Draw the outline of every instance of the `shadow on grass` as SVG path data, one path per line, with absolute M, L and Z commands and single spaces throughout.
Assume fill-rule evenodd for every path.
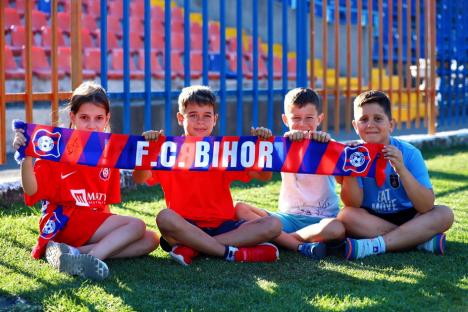
M 426 148 L 421 150 L 423 157 L 426 161 L 432 159 L 436 157 L 447 156 L 452 156 L 456 157 L 459 154 L 466 153 L 467 151 L 467 147 L 462 145 L 458 146 L 456 146 L 448 148 L 440 147 L 430 149 Z
M 75 304 L 93 310 L 97 309 L 95 300 L 106 300 L 106 298 L 86 298 L 76 295 L 76 288 L 92 286 L 101 288 L 105 294 L 122 300 L 121 310 L 125 307 L 140 311 L 169 310 L 252 310 L 260 311 L 307 310 L 397 310 L 463 310 L 467 308 L 466 293 L 457 283 L 466 277 L 467 245 L 454 242 L 448 242 L 449 254 L 443 257 L 417 252 L 384 255 L 353 262 L 332 258 L 318 262 L 307 259 L 296 253 L 282 252 L 279 263 L 261 264 L 227 263 L 219 259 L 201 257 L 188 267 L 183 267 L 172 261 L 160 251 L 141 258 L 108 261 L 111 272 L 110 278 L 100 283 L 91 282 L 78 278 L 57 278 L 50 282 L 40 279 L 39 287 L 16 294 L 38 304 L 44 304 L 44 299 L 63 295 Z M 14 272 L 29 278 L 38 278 L 24 269 L 0 262 Z M 45 265 L 44 270 L 52 270 Z

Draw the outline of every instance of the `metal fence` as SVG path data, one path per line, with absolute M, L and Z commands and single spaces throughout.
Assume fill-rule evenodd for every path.
M 311 86 L 322 95 L 324 113 L 327 117 L 321 127 L 326 131 L 351 131 L 352 98 L 364 90 L 375 88 L 386 91 L 391 97 L 398 126 L 413 129 L 425 125 L 431 134 L 436 130 L 436 67 L 429 64 L 444 64 L 437 67 L 437 73 L 440 79 L 438 94 L 440 117 L 456 111 L 456 122 L 466 124 L 466 55 L 467 45 L 465 1 L 399 0 L 315 0 L 279 1 L 275 0 L 233 1 L 184 0 L 176 2 L 167 0 L 121 1 L 92 0 L 50 1 L 47 15 L 52 34 L 50 46 L 50 92 L 33 92 L 34 59 L 33 50 L 34 42 L 33 13 L 39 6 L 31 1 L 11 1 L 1 0 L 0 6 L 0 46 L 6 46 L 9 28 L 6 11 L 22 10 L 25 40 L 22 52 L 25 87 L 24 92 L 15 93 L 5 89 L 5 79 L 8 72 L 8 61 L 5 53 L 0 55 L 0 163 L 5 162 L 6 130 L 6 102 L 23 102 L 27 121 L 32 122 L 33 101 L 50 101 L 53 123 L 57 123 L 59 101 L 68 99 L 71 93 L 59 91 L 59 41 L 56 34 L 62 31 L 58 24 L 58 10 L 69 12 L 69 34 L 72 60 L 69 74 L 72 88 L 81 83 L 87 63 L 82 60 L 85 50 L 82 34 L 83 17 L 90 13 L 91 6 L 98 14 L 100 61 L 99 75 L 101 84 L 107 89 L 110 71 L 108 60 L 113 48 L 108 34 L 112 34 L 111 18 L 118 20 L 121 33 L 118 49 L 123 50 L 121 80 L 123 92 L 110 92 L 110 97 L 123 102 L 122 127 L 124 133 L 130 133 L 132 118 L 131 102 L 136 99 L 144 101 L 144 129 L 152 128 L 152 112 L 158 102 L 164 107 L 164 129 L 171 134 L 172 102 L 180 91 L 172 85 L 177 75 L 186 87 L 195 81 L 208 85 L 215 81 L 220 106 L 219 133 L 224 136 L 229 117 L 227 99 L 234 99 L 236 107 L 236 134 L 241 136 L 244 123 L 248 120 L 255 126 L 259 124 L 259 114 L 266 115 L 266 126 L 272 128 L 281 111 L 281 105 L 275 105 L 275 97 L 284 95 L 292 86 Z M 135 23 L 131 21 L 136 15 L 141 21 L 142 50 L 140 68 L 135 68 L 133 40 Z M 140 71 L 145 90 L 136 92 L 130 89 L 135 70 Z M 200 78 L 194 74 L 194 53 L 196 49 L 201 58 Z M 174 59 L 175 39 L 183 37 L 182 51 Z M 161 62 L 162 76 L 155 78 L 155 62 Z M 266 98 L 266 110 L 261 112 L 259 101 L 261 97 Z M 154 89 L 151 82 L 158 78 L 164 87 Z M 251 100 L 250 116 L 246 116 L 244 103 Z M 153 57 L 156 44 L 162 47 L 158 52 L 159 59 Z M 200 36 L 194 42 L 195 30 L 200 28 Z M 152 40 L 156 32 L 162 43 Z M 436 57 L 436 28 L 437 32 L 437 62 Z M 235 88 L 227 88 L 227 81 Z M 192 27 L 195 22 L 201 27 Z

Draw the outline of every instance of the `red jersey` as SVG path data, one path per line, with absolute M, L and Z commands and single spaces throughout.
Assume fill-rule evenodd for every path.
M 236 220 L 230 188 L 231 182 L 238 180 L 244 182 L 249 182 L 251 178 L 246 171 L 152 171 L 152 176 L 147 182 L 148 186 L 160 183 L 164 192 L 167 207 L 173 210 L 186 219 L 193 220 L 199 227 L 216 227 L 228 220 Z
M 107 204 L 120 203 L 120 173 L 118 169 L 100 168 L 53 162 L 45 160 L 37 160 L 34 166 L 38 189 L 33 196 L 24 195 L 26 204 L 31 205 L 43 199 L 42 214 L 39 226 L 40 234 L 37 243 L 33 249 L 32 254 L 34 258 L 39 259 L 44 253 L 47 243 L 51 239 L 77 247 L 81 246 L 86 243 L 111 214 Z
M 74 165 L 43 160 L 37 160 L 34 166 L 38 188 L 37 192 L 31 196 L 25 195 L 25 201 L 27 205 L 31 205 L 40 200 L 45 200 L 49 202 L 49 206 L 46 210 L 52 209 L 58 205 L 62 205 L 65 211 L 71 208 L 78 208 L 97 210 L 109 212 L 108 204 L 116 203 L 120 203 L 120 174 L 118 169 L 113 169 Z

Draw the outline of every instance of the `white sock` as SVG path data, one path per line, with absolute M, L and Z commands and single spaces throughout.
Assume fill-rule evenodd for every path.
M 375 255 L 383 253 L 385 253 L 386 248 L 384 240 L 382 236 L 379 236 L 374 238 L 368 239 L 359 239 L 357 240 L 358 248 L 358 253 L 357 258 L 363 258 L 371 255 Z
M 79 255 L 81 254 L 78 248 L 71 246 L 69 246 L 70 253 L 73 255 Z
M 433 241 L 434 237 L 432 237 L 432 238 L 425 242 L 418 245 L 417 244 L 417 249 L 420 250 L 422 250 L 430 252 L 434 252 L 434 243 Z

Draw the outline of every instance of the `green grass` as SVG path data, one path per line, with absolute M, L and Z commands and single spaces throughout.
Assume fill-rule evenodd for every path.
M 28 303 L 6 308 L 4 302 L 3 309 L 8 310 L 87 311 L 199 310 L 216 311 L 239 310 L 275 311 L 304 310 L 335 311 L 352 310 L 405 311 L 410 310 L 433 311 L 468 311 L 468 167 L 466 163 L 468 152 L 466 148 L 424 151 L 438 202 L 451 206 L 455 210 L 456 222 L 448 234 L 448 255 L 438 256 L 417 251 L 383 255 L 352 262 L 332 257 L 318 262 L 309 260 L 298 254 L 281 250 L 281 261 L 271 264 L 247 264 L 227 263 L 222 260 L 203 257 L 197 260 L 189 267 L 183 267 L 171 261 L 165 252 L 159 249 L 146 257 L 124 260 L 108 260 L 111 275 L 109 279 L 99 283 L 69 276 L 54 271 L 43 261 L 36 261 L 30 258 L 30 250 L 36 239 L 39 210 L 19 204 L 0 212 L 0 297 L 18 296 Z M 122 204 L 113 207 L 113 212 L 136 216 L 144 219 L 150 228 L 155 229 L 154 215 L 165 206 L 162 193 L 158 187 L 142 188 L 124 193 Z M 277 175 L 273 181 L 265 184 L 253 183 L 249 185 L 235 184 L 233 188 L 233 197 L 269 209 L 276 209 L 280 181 Z

